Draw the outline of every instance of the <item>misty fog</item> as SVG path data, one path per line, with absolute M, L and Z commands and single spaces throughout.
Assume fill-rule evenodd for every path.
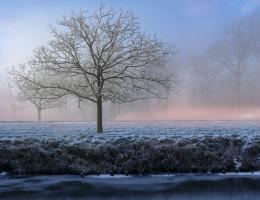
M 205 27 L 199 33 L 200 25 L 200 21 L 192 25 L 194 32 L 186 32 L 181 36 L 185 29 L 180 31 L 175 35 L 167 36 L 168 41 L 173 41 L 177 53 L 172 56 L 167 66 L 174 74 L 176 78 L 176 85 L 173 90 L 169 92 L 168 98 L 163 100 L 140 100 L 136 102 L 126 103 L 104 103 L 104 121 L 137 120 L 247 120 L 260 119 L 260 95 L 259 91 L 260 81 L 260 13 L 254 10 L 235 18 L 226 19 L 227 22 L 220 26 L 216 27 L 214 35 L 207 35 L 212 33 L 209 27 Z M 19 100 L 17 89 L 12 83 L 8 82 L 7 75 L 7 71 L 13 66 L 25 61 L 30 55 L 16 55 L 19 50 L 12 51 L 12 47 L 15 48 L 21 44 L 15 35 L 13 44 L 4 44 L 9 50 L 9 58 L 2 62 L 0 60 L 1 69 L 0 84 L 0 121 L 22 121 L 27 120 L 34 121 L 38 118 L 36 111 L 31 103 Z M 81 102 L 78 98 L 68 97 L 65 103 L 55 108 L 50 108 L 43 111 L 42 118 L 45 121 L 95 121 L 95 105 L 91 103 Z M 29 53 L 40 44 L 44 43 L 48 35 L 41 40 L 41 36 L 45 34 L 44 30 L 38 37 L 35 34 L 33 39 L 36 45 L 31 45 Z M 173 24 L 169 27 L 164 27 L 163 31 L 167 32 L 167 29 L 180 29 L 180 26 Z M 42 23 L 43 30 L 47 29 L 46 23 Z M 19 57 L 13 62 L 8 62 L 14 57 Z M 31 37 L 24 32 L 24 38 Z M 47 19 L 47 24 L 54 22 Z M 132 10 L 134 14 L 136 10 Z M 162 20 L 164 16 L 159 18 Z

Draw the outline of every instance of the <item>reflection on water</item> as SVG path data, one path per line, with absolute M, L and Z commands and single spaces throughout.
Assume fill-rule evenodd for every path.
M 123 176 L 116 176 L 112 177 L 108 176 L 91 177 L 63 176 L 39 176 L 27 178 L 11 179 L 0 179 L 0 199 L 48 199 L 87 199 L 100 200 L 105 199 L 112 200 L 135 200 L 139 199 L 160 200 L 174 199 L 181 200 L 187 199 L 212 200 L 253 200 L 260 199 L 260 175 L 239 174 L 237 175 L 193 175 L 185 174 L 183 175 L 171 175 L 145 176 L 139 177 L 131 176 L 127 177 Z

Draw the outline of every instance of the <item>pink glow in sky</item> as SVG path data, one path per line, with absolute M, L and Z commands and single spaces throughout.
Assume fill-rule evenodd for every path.
M 181 120 L 260 120 L 260 108 L 256 109 L 257 108 L 246 108 L 242 109 L 228 108 L 207 108 L 197 107 L 195 108 L 184 106 L 179 107 L 175 106 L 169 106 L 168 109 L 160 110 L 155 109 L 151 111 L 147 112 L 139 113 L 133 112 L 129 112 L 118 116 L 116 120 L 121 121 L 148 121 Z

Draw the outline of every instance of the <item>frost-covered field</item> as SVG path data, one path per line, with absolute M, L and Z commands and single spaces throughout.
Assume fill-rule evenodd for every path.
M 0 123 L 0 171 L 6 171 L 12 174 L 82 174 L 86 175 L 93 174 L 142 174 L 165 173 L 196 172 L 225 172 L 260 171 L 260 121 L 175 121 L 173 122 L 117 122 L 104 124 L 105 133 L 101 134 L 95 134 L 95 123 Z
M 201 138 L 207 136 L 237 136 L 242 138 L 253 139 L 260 136 L 260 121 L 175 121 L 171 122 L 113 122 L 104 124 L 105 134 L 95 134 L 95 123 L 67 122 L 57 122 L 35 123 L 0 123 L 0 140 L 22 140 L 27 139 L 48 140 L 64 142 L 68 144 L 82 143 L 109 142 L 120 138 L 137 139 L 153 138 L 160 139 Z

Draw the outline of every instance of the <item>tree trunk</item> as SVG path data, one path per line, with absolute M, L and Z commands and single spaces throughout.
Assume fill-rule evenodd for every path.
M 41 122 L 41 109 L 39 108 L 37 108 L 37 112 L 38 122 Z
M 96 121 L 97 125 L 97 133 L 102 133 L 103 131 L 103 127 L 102 112 L 102 97 L 98 97 L 97 100 L 96 107 L 97 105 L 97 123 Z
M 13 109 L 13 121 L 16 121 L 16 111 L 17 110 Z
M 241 91 L 242 83 L 240 77 L 238 77 L 237 79 L 236 77 L 235 84 L 235 92 L 236 92 L 235 96 L 236 100 L 235 99 L 236 106 L 240 107 L 241 105 Z

